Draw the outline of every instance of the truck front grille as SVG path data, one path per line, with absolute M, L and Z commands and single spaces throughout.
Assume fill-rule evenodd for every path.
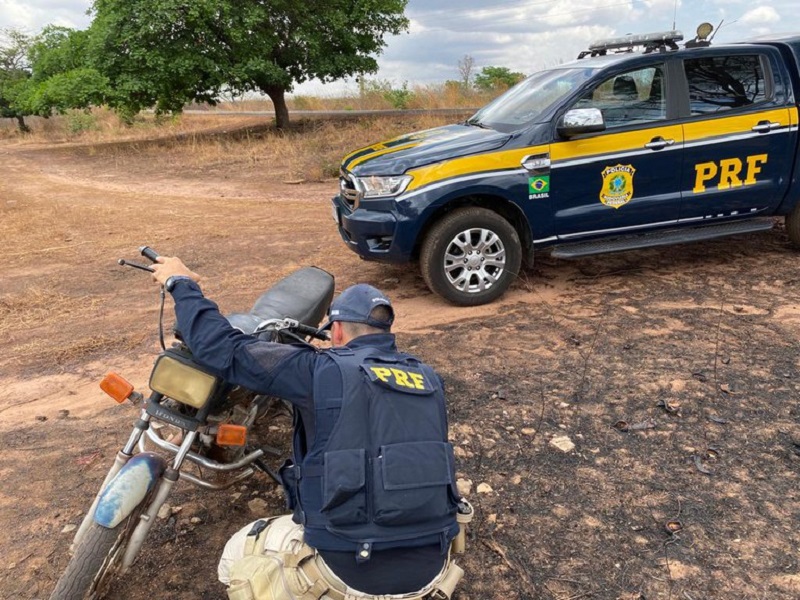
M 361 195 L 356 188 L 352 176 L 344 170 L 341 170 L 339 179 L 340 193 L 352 210 L 353 209 L 357 208 L 361 199 Z

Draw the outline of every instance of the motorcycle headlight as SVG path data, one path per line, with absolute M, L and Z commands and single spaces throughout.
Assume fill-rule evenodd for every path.
M 357 189 L 361 194 L 363 199 L 377 198 L 382 197 L 392 197 L 403 193 L 411 182 L 412 177 L 408 175 L 402 175 L 398 176 L 380 176 L 354 177 L 354 183 Z
M 168 354 L 162 354 L 157 360 L 150 377 L 149 387 L 154 391 L 160 393 L 181 403 L 200 409 L 210 400 L 216 390 L 220 380 L 216 377 L 200 370 L 188 363 Z

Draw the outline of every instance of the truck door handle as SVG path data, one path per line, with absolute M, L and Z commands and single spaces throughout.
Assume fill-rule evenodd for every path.
M 645 144 L 645 148 L 653 150 L 660 150 L 675 144 L 675 139 L 665 139 L 659 136 L 652 139 L 649 143 Z
M 765 120 L 758 123 L 758 124 L 752 127 L 752 131 L 760 133 L 764 133 L 775 130 L 781 127 L 781 124 L 778 122 L 770 122 Z

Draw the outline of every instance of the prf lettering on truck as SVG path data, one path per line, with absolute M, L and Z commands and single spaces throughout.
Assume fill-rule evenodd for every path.
M 738 158 L 723 159 L 718 163 L 713 161 L 695 164 L 696 178 L 693 193 L 701 193 L 706 191 L 706 184 L 713 181 L 717 181 L 716 189 L 723 190 L 757 183 L 756 177 L 761 171 L 763 166 L 768 160 L 768 154 L 759 154 L 746 157 L 746 172 L 743 180 L 740 176 L 745 169 L 743 161 Z

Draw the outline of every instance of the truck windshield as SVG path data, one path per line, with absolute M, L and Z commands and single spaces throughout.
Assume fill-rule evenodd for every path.
M 466 122 L 471 125 L 490 128 L 507 133 L 514 132 L 539 121 L 547 109 L 564 98 L 579 87 L 592 76 L 595 70 L 587 68 L 572 68 L 570 69 L 556 69 L 539 72 L 524 80 L 484 107 Z

